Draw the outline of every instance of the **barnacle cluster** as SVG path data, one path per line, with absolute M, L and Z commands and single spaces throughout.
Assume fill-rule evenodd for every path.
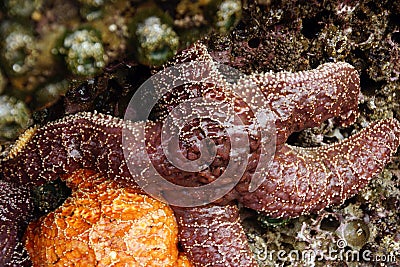
M 0 20 L 0 91 L 18 98 L 26 103 L 32 111 L 49 106 L 58 100 L 65 92 L 65 86 L 57 86 L 62 82 L 72 79 L 86 79 L 103 72 L 106 65 L 117 60 L 130 61 L 134 64 L 143 64 L 147 66 L 161 65 L 175 55 L 178 50 L 184 48 L 210 31 L 228 33 L 240 20 L 242 3 L 237 0 L 202 1 L 170 3 L 166 4 L 158 1 L 126 1 L 122 0 L 112 1 L 103 0 L 57 1 L 53 2 L 38 0 L 33 1 L 19 0 L 6 0 L 1 3 Z M 202 23 L 189 26 L 187 22 L 182 23 L 182 17 L 193 19 L 191 12 L 196 5 L 196 18 L 203 17 Z M 48 102 L 44 99 L 49 96 Z

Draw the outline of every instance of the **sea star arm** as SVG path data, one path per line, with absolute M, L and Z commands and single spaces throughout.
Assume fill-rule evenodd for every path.
M 246 237 L 240 222 L 238 206 L 232 204 L 221 206 L 211 204 L 210 205 L 192 208 L 172 207 L 176 216 L 179 226 L 179 240 L 184 250 L 191 261 L 195 266 L 231 267 L 238 266 L 254 267 L 258 266 L 248 245 Z
M 20 187 L 8 182 L 0 180 L 0 261 L 0 266 L 31 266 L 31 263 L 21 240 L 24 233 L 24 229 L 30 217 L 33 207 L 33 205 L 30 199 L 30 192 L 28 188 L 22 186 Z
M 344 125 L 351 123 L 357 114 L 357 102 L 359 91 L 359 82 L 357 72 L 347 63 L 324 64 L 315 70 L 296 73 L 265 73 L 244 77 L 239 86 L 256 85 L 247 94 L 238 96 L 223 87 L 214 86 L 196 87 L 184 86 L 184 90 L 199 89 L 200 94 L 190 94 L 185 90 L 182 99 L 176 99 L 173 94 L 169 104 L 176 104 L 185 100 L 187 95 L 194 97 L 203 96 L 228 100 L 236 97 L 238 101 L 234 101 L 235 109 L 250 125 L 252 121 L 247 105 L 259 100 L 261 105 L 270 108 L 276 118 L 278 149 L 266 182 L 255 192 L 248 192 L 248 185 L 257 162 L 260 140 L 257 135 L 253 135 L 250 144 L 250 163 L 237 187 L 218 202 L 222 204 L 237 199 L 252 208 L 263 211 L 272 216 L 294 216 L 320 210 L 330 204 L 337 204 L 354 194 L 372 177 L 381 170 L 399 144 L 399 128 L 397 120 L 388 120 L 376 123 L 372 127 L 337 145 L 311 150 L 295 148 L 283 144 L 292 132 L 317 125 L 329 118 L 335 117 Z M 91 168 L 124 185 L 137 186 L 126 164 L 122 147 L 122 130 L 127 129 L 135 137 L 141 122 L 132 124 L 112 117 L 99 114 L 80 113 L 49 124 L 41 128 L 28 131 L 13 148 L 6 158 L 0 160 L 0 177 L 5 180 L 23 184 L 27 183 L 40 184 L 48 180 L 54 179 L 60 174 L 69 173 L 80 168 Z M 217 158 L 211 165 L 199 174 L 190 174 L 173 167 L 161 153 L 158 145 L 160 129 L 160 123 L 150 124 L 156 134 L 151 136 L 149 143 L 152 148 L 148 151 L 154 167 L 167 179 L 173 182 L 190 186 L 212 182 L 222 173 L 229 158 L 228 148 L 230 143 L 209 120 L 206 116 L 201 122 L 217 130 L 214 134 L 217 144 Z M 182 241 L 195 261 L 202 253 L 192 252 L 196 248 L 184 236 L 185 231 L 189 235 L 197 230 L 196 223 L 207 219 L 208 213 L 200 210 L 197 214 L 187 210 L 178 215 L 182 226 Z M 131 162 L 142 168 L 150 165 L 145 151 L 140 151 L 135 144 L 144 138 L 132 138 Z M 196 48 L 182 53 L 183 60 L 177 59 L 176 63 L 194 60 L 212 61 L 206 51 Z M 236 246 L 247 256 L 247 251 L 242 244 L 242 233 L 240 229 L 235 233 L 240 233 L 228 245 Z M 183 154 L 191 155 L 194 159 L 199 153 L 195 145 L 182 149 Z M 220 216 L 216 226 L 210 228 L 212 235 L 218 236 L 220 229 L 218 225 L 224 222 L 224 216 Z M 214 249 L 215 254 L 211 253 L 210 261 L 220 259 L 222 254 Z M 196 135 L 192 129 L 186 129 L 185 135 Z M 231 222 L 232 229 L 236 229 L 239 222 Z M 356 153 L 361 153 L 362 157 L 352 158 Z M 206 250 L 204 246 L 199 246 L 199 250 Z M 367 165 L 367 171 L 361 168 Z
M 343 62 L 336 63 L 326 63 L 319 66 L 315 69 L 293 73 L 289 72 L 268 73 L 254 74 L 247 76 L 239 83 L 243 86 L 248 86 L 260 90 L 264 96 L 263 100 L 263 105 L 269 108 L 275 116 L 276 120 L 275 122 L 277 131 L 277 148 L 281 147 L 286 141 L 290 134 L 300 131 L 306 128 L 310 128 L 318 126 L 327 119 L 334 118 L 336 123 L 342 126 L 347 126 L 353 123 L 358 115 L 358 96 L 360 92 L 360 83 L 358 74 L 354 67 L 347 63 Z M 249 96 L 254 98 L 254 92 Z
M 341 204 L 347 199 L 359 192 L 376 175 L 380 173 L 396 151 L 400 143 L 400 122 L 395 119 L 387 119 L 376 122 L 340 143 L 311 149 L 294 147 L 286 145 L 276 154 L 265 182 L 254 192 L 250 193 L 243 190 L 238 200 L 246 206 L 263 212 L 274 217 L 295 217 L 300 215 L 319 211 L 328 206 Z
M 272 216 L 294 216 L 320 210 L 330 204 L 337 204 L 354 194 L 370 180 L 373 176 L 381 171 L 399 145 L 400 126 L 396 119 L 377 122 L 341 143 L 316 149 L 304 149 L 294 148 L 286 145 L 276 153 L 268 179 L 254 192 L 247 192 L 248 180 L 244 179 L 236 187 L 233 196 L 250 208 L 263 211 Z M 1 174 L 4 180 L 22 183 L 38 183 L 55 178 L 60 174 L 67 173 L 82 167 L 93 168 L 125 185 L 136 186 L 135 182 L 130 175 L 123 157 L 121 142 L 122 129 L 127 126 L 119 119 L 98 114 L 80 113 L 50 124 L 36 130 L 20 143 L 19 148 L 11 151 L 11 155 L 0 163 L 2 170 Z M 178 214 L 181 223 L 189 226 L 193 223 L 192 228 L 183 228 L 183 231 L 196 231 L 196 220 L 209 217 L 204 210 L 194 216 L 192 212 Z M 213 223 L 223 224 L 223 217 L 214 217 Z M 143 154 L 137 154 L 137 163 L 144 163 Z M 212 255 L 211 259 L 217 259 L 222 256 L 219 253 Z M 210 227 L 216 235 L 220 228 Z M 192 247 L 189 242 L 187 248 L 189 254 Z M 242 247 L 241 242 L 232 245 Z M 135 131 L 135 125 L 131 125 L 130 129 Z M 233 230 L 238 223 L 232 223 Z M 245 179 L 249 174 L 247 170 Z
M 300 131 L 304 129 L 318 126 L 327 119 L 334 118 L 336 123 L 342 126 L 347 126 L 353 123 L 358 115 L 358 100 L 360 92 L 360 80 L 357 70 L 351 65 L 345 62 L 336 63 L 326 63 L 319 66 L 315 69 L 296 72 L 289 72 L 285 71 L 274 73 L 270 72 L 247 75 L 243 75 L 230 69 L 219 66 L 223 75 L 213 74 L 211 81 L 216 83 L 213 89 L 221 100 L 224 96 L 228 100 L 236 97 L 241 100 L 236 102 L 238 113 L 244 113 L 248 107 L 267 107 L 275 117 L 275 123 L 277 134 L 276 143 L 278 150 L 292 133 Z M 178 54 L 172 64 L 195 62 L 194 68 L 206 67 L 212 64 L 218 64 L 209 53 L 206 46 L 199 41 L 192 46 Z M 168 105 L 175 104 L 183 98 L 197 97 L 202 92 L 204 96 L 211 90 L 209 85 L 200 86 L 187 86 L 180 88 Z M 232 86 L 224 79 L 230 75 L 238 76 L 236 83 Z M 189 70 L 182 73 L 183 79 L 188 79 L 193 73 Z M 228 85 L 221 90 L 221 85 Z
M 134 135 L 144 122 L 133 124 L 114 117 L 102 114 L 82 112 L 47 124 L 42 127 L 29 130 L 18 140 L 6 157 L 0 160 L 1 171 L 0 175 L 2 179 L 15 183 L 40 185 L 48 181 L 56 179 L 62 174 L 67 174 L 82 168 L 91 169 L 96 171 L 111 179 L 116 180 L 122 185 L 137 186 L 132 178 L 125 161 L 122 146 L 123 129 L 128 129 Z M 135 160 L 139 164 L 146 159 L 139 152 L 136 156 L 132 156 L 131 160 Z M 134 140 L 132 146 L 136 148 Z

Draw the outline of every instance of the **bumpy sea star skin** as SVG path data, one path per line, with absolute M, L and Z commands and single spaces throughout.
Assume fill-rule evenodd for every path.
M 342 142 L 317 148 L 303 148 L 286 145 L 276 153 L 266 181 L 255 191 L 251 193 L 245 190 L 242 195 L 238 198 L 241 203 L 250 208 L 261 211 L 272 217 L 293 217 L 319 211 L 328 206 L 341 204 L 347 199 L 354 195 L 367 185 L 371 178 L 380 173 L 400 144 L 400 123 L 394 119 L 387 119 L 376 122 Z
M 100 175 L 88 170 L 79 170 L 70 175 L 66 175 L 65 179 L 74 192 L 58 209 L 30 224 L 26 232 L 26 246 L 34 266 L 72 266 L 77 264 L 84 266 L 133 266 L 154 266 L 187 267 L 191 266 L 186 257 L 179 255 L 178 246 L 178 227 L 172 211 L 167 205 L 146 195 L 138 194 L 135 189 L 119 187 L 115 182 L 107 180 Z
M 270 109 L 274 115 L 277 132 L 276 142 L 278 149 L 283 145 L 290 134 L 304 129 L 318 126 L 328 118 L 335 118 L 337 123 L 344 127 L 353 124 L 358 115 L 358 96 L 360 92 L 360 81 L 357 71 L 350 64 L 343 62 L 336 63 L 325 63 L 313 70 L 303 71 L 294 73 L 285 71 L 276 73 L 256 73 L 249 76 L 245 76 L 237 81 L 237 87 L 246 92 L 245 96 L 240 96 L 248 103 L 259 101 L 261 105 Z M 199 42 L 177 56 L 173 64 L 177 64 L 189 62 L 214 62 L 212 57 L 204 44 Z M 179 96 L 174 98 L 170 101 L 169 106 L 175 105 L 183 97 L 189 98 L 188 90 L 201 91 L 205 96 L 210 88 L 203 86 L 203 88 L 195 88 L 185 87 L 186 93 L 179 92 Z M 232 97 L 225 87 L 221 93 L 219 88 L 211 88 L 220 93 L 220 98 L 224 95 Z
M 20 241 L 27 223 L 32 207 L 32 203 L 30 201 L 30 191 L 24 187 L 20 187 L 5 181 L 0 181 L 0 260 L 0 266 L 30 266 L 31 264 L 23 245 Z
M 190 208 L 173 207 L 178 223 L 180 227 L 179 236 L 184 249 L 188 254 L 189 258 L 199 266 L 211 266 L 215 267 L 230 266 L 245 266 L 247 267 L 258 266 L 252 255 L 248 247 L 246 236 L 240 223 L 239 212 L 237 205 L 228 205 L 221 206 L 212 205 Z M 213 255 L 220 255 L 219 257 L 211 256 Z M 209 261 L 211 257 L 214 261 Z
M 343 124 L 350 124 L 354 119 L 357 113 L 357 98 L 359 91 L 359 80 L 356 72 L 353 67 L 345 63 L 330 64 L 319 66 L 319 69 L 298 73 L 258 74 L 240 79 L 237 86 L 254 89 L 245 93 L 244 100 L 237 97 L 230 90 L 214 86 L 184 86 L 179 88 L 177 95 L 167 95 L 166 104 L 168 109 L 189 98 L 201 96 L 213 99 L 232 101 L 232 97 L 236 100 L 234 106 L 242 120 L 246 121 L 247 125 L 253 124 L 252 116 L 245 102 L 260 101 L 274 113 L 276 119 L 277 137 L 277 148 L 281 147 L 291 133 L 307 127 L 312 127 L 331 117 L 338 117 Z M 36 136 L 44 136 L 43 140 L 48 138 L 54 147 L 47 153 L 35 147 L 36 139 L 28 145 L 26 151 L 31 154 L 32 159 L 22 168 L 17 158 L 10 158 L 6 164 L 16 166 L 5 168 L 11 171 L 20 168 L 19 172 L 8 173 L 4 177 L 19 176 L 23 183 L 29 181 L 36 181 L 38 177 L 45 177 L 52 178 L 64 167 L 56 162 L 54 170 L 41 166 L 42 154 L 50 159 L 55 158 L 60 158 L 59 152 L 76 154 L 71 157 L 64 155 L 67 160 L 73 162 L 62 171 L 70 171 L 80 167 L 92 168 L 96 167 L 98 171 L 112 170 L 106 175 L 122 179 L 129 174 L 124 162 L 119 160 L 121 154 L 113 156 L 107 155 L 106 151 L 116 151 L 117 143 L 108 141 L 114 139 L 121 139 L 117 132 L 109 131 L 105 134 L 100 133 L 95 124 L 86 123 L 84 117 L 81 123 L 76 117 L 76 125 L 71 124 L 68 120 L 44 127 Z M 193 186 L 211 182 L 217 178 L 224 170 L 229 158 L 225 152 L 230 143 L 222 134 L 222 138 L 213 137 L 218 149 L 217 159 L 224 164 L 217 163 L 194 177 L 189 172 L 182 175 L 182 171 L 171 164 L 160 164 L 166 162 L 165 156 L 156 149 L 148 151 L 155 166 L 160 173 L 172 173 L 171 177 L 164 177 L 178 184 Z M 204 45 L 198 43 L 191 48 L 182 52 L 173 63 L 196 62 L 211 63 L 212 59 Z M 256 137 L 249 134 L 250 142 L 251 161 L 257 162 L 259 154 L 260 140 L 255 133 Z M 124 127 L 120 122 L 106 119 L 101 122 L 103 128 Z M 68 131 L 86 131 L 81 141 L 79 136 L 75 135 L 75 141 L 69 140 L 67 129 L 73 127 Z M 95 132 L 100 146 L 109 148 L 100 150 L 95 148 L 97 144 L 88 137 L 89 132 Z M 198 149 L 190 144 L 186 149 L 188 154 L 199 155 Z M 153 131 L 155 136 L 160 134 L 159 125 L 149 125 L 149 132 Z M 54 136 L 65 135 L 67 138 L 57 143 L 51 142 Z M 160 147 L 160 138 L 156 138 L 149 147 Z M 81 142 L 86 143 L 82 148 L 74 149 Z M 205 125 L 210 125 L 210 120 L 203 118 Z M 221 136 L 219 128 L 213 136 Z M 117 167 L 122 169 L 123 176 L 119 170 L 113 169 Z M 37 167 L 41 173 L 36 170 L 30 170 Z M 193 135 L 192 128 L 188 135 Z M 221 84 L 227 83 L 220 79 Z M 116 159 L 121 165 L 115 164 Z M 92 162 L 98 158 L 97 163 Z M 110 159 L 103 161 L 99 159 Z
M 290 134 L 308 128 L 316 127 L 329 118 L 335 118 L 337 123 L 342 126 L 347 126 L 353 123 L 358 115 L 358 96 L 360 89 L 360 83 L 357 71 L 350 64 L 343 62 L 336 63 L 328 63 L 321 65 L 313 70 L 294 73 L 289 72 L 252 74 L 243 81 L 238 82 L 245 86 L 251 86 L 251 88 L 260 88 L 264 95 L 265 99 L 264 105 L 270 108 L 277 118 L 276 122 L 277 134 L 277 145 L 279 149 L 286 141 Z
M 126 185 L 135 186 L 132 180 L 124 158 L 121 141 L 122 139 L 122 129 L 127 128 L 133 132 L 136 130 L 131 123 L 126 123 L 122 120 L 100 114 L 80 113 L 79 114 L 66 117 L 56 122 L 50 123 L 39 129 L 31 129 L 18 140 L 6 158 L 0 163 L 3 171 L 1 175 L 7 180 L 11 182 L 17 182 L 21 184 L 28 184 L 41 185 L 47 181 L 56 179 L 60 174 L 71 173 L 76 170 L 82 168 L 93 169 L 103 174 L 108 178 L 112 178 L 119 181 L 119 183 Z
M 385 120 L 372 125 L 370 129 L 363 130 L 345 141 L 331 146 L 312 149 L 301 149 L 282 144 L 292 132 L 316 125 L 329 118 L 335 117 L 340 124 L 349 125 L 357 115 L 357 103 L 359 91 L 359 81 L 356 71 L 349 65 L 344 63 L 324 64 L 316 70 L 290 74 L 255 74 L 242 80 L 238 86 L 256 85 L 256 90 L 250 90 L 234 103 L 235 111 L 247 120 L 248 126 L 253 122 L 247 104 L 257 100 L 270 109 L 276 117 L 277 150 L 269 172 L 264 173 L 266 179 L 259 189 L 250 193 L 248 188 L 260 151 L 260 140 L 257 134 L 250 134 L 250 161 L 242 178 L 233 190 L 217 202 L 221 205 L 230 205 L 232 200 L 237 200 L 249 207 L 279 217 L 295 216 L 320 210 L 329 205 L 340 203 L 355 194 L 376 174 L 381 171 L 399 145 L 400 126 L 397 120 Z M 154 167 L 167 179 L 173 182 L 190 186 L 205 184 L 216 180 L 224 170 L 229 158 L 230 141 L 207 116 L 184 130 L 184 136 L 201 140 L 201 134 L 197 130 L 198 123 L 210 127 L 211 139 L 217 143 L 217 156 L 209 167 L 197 173 L 181 171 L 168 162 L 160 147 L 161 122 L 126 122 L 103 114 L 79 113 L 31 131 L 0 163 L 2 179 L 14 182 L 40 184 L 48 180 L 55 179 L 59 174 L 70 173 L 80 168 L 91 168 L 121 184 L 138 188 L 126 165 L 122 145 L 122 132 L 127 129 L 131 136 L 129 160 L 140 170 L 150 165 L 145 152 L 136 145 L 144 139 L 139 134 L 139 128 L 146 124 L 148 152 Z M 179 220 L 181 243 L 193 263 L 197 266 L 211 265 L 217 261 L 223 266 L 231 266 L 227 260 L 231 255 L 244 254 L 240 259 L 235 257 L 231 261 L 246 259 L 253 264 L 247 256 L 248 247 L 235 217 L 215 218 L 215 224 L 209 225 L 209 239 L 196 234 L 209 219 L 204 210 L 176 208 Z M 163 108 L 170 109 L 169 105 L 175 105 L 192 97 L 202 96 L 230 101 L 234 94 L 217 86 L 181 86 L 182 93 L 166 95 Z M 176 63 L 195 61 L 208 62 L 212 60 L 202 45 L 196 45 L 176 58 Z M 192 144 L 183 144 L 181 150 L 184 155 L 189 155 L 194 159 L 199 156 L 199 148 Z M 229 220 L 230 229 L 237 229 L 237 233 L 220 240 L 221 223 Z M 228 251 L 212 250 L 208 244 L 229 247 Z M 195 242 L 185 237 L 196 236 Z
M 375 124 L 371 128 L 360 132 L 344 142 L 325 148 L 302 150 L 285 146 L 282 150 L 277 152 L 273 165 L 277 175 L 272 171 L 269 177 L 258 190 L 252 193 L 247 193 L 247 187 L 241 189 L 239 184 L 234 190 L 242 194 L 239 198 L 244 204 L 252 208 L 266 211 L 276 216 L 293 216 L 312 211 L 318 211 L 330 203 L 324 201 L 331 199 L 332 204 L 341 202 L 355 193 L 388 162 L 392 153 L 399 143 L 398 136 L 400 129 L 397 120 L 386 120 Z M 112 117 L 98 114 L 81 113 L 51 124 L 55 127 L 46 127 L 47 135 L 50 128 L 58 131 L 60 126 L 68 127 L 70 131 L 74 129 L 78 132 L 84 133 L 83 129 L 90 125 L 89 132 L 92 137 L 96 136 L 94 129 L 100 130 L 103 135 L 108 125 L 115 125 L 111 128 L 116 134 L 122 130 L 116 125 L 123 126 L 122 122 L 118 123 L 119 120 Z M 18 153 L 20 162 L 27 162 L 27 167 L 31 166 L 28 160 L 36 157 L 25 158 L 29 150 L 32 154 L 36 146 L 30 147 L 35 137 L 44 133 L 39 128 L 30 142 Z M 115 176 L 127 178 L 133 186 L 135 181 L 129 179 L 121 165 L 115 166 L 108 170 L 111 166 L 107 164 L 99 169 L 104 172 L 121 172 Z M 318 173 L 332 175 L 332 173 L 326 173 L 327 167 L 331 168 L 336 171 L 335 179 L 325 180 L 325 184 L 320 182 Z M 292 194 L 293 187 L 306 190 L 298 193 L 299 197 L 296 203 L 286 202 L 287 196 Z M 188 216 L 192 216 L 192 221 L 197 220 L 200 224 L 203 218 L 200 213 L 192 213 L 188 210 Z M 112 155 L 120 155 L 122 149 L 120 144 L 113 147 Z M 344 173 L 343 170 L 350 170 L 347 167 L 350 159 L 360 153 L 350 168 L 351 172 Z M 210 263 L 220 256 L 210 254 L 210 257 L 196 256 L 205 259 Z M 57 161 L 58 165 L 64 167 L 58 172 L 71 171 L 73 169 L 66 169 L 66 164 Z M 62 144 L 61 140 L 53 139 L 62 136 L 60 132 L 59 135 L 51 135 L 55 144 Z M 58 155 L 67 158 L 69 154 L 65 151 L 57 150 Z M 290 179 L 304 174 L 297 184 Z M 195 230 L 195 227 L 188 229 L 181 225 L 182 232 Z M 193 243 L 186 244 L 183 238 L 182 243 L 188 248 L 192 247 Z M 309 187 L 313 179 L 318 180 L 311 189 Z M 115 143 L 122 139 L 106 139 Z M 42 162 L 39 166 L 43 167 L 50 162 Z M 289 172 L 292 166 L 296 166 L 293 173 Z M 226 239 L 224 245 L 228 245 L 231 239 Z M 365 151 L 373 151 L 373 154 L 365 154 Z M 47 175 L 51 172 L 44 172 L 39 175 Z M 350 188 L 349 193 L 341 188 Z M 316 190 L 325 193 L 316 195 Z M 92 147 L 100 147 L 101 142 Z M 362 166 L 366 166 L 367 171 L 362 170 Z M 242 248 L 234 254 L 242 253 Z M 64 136 L 65 140 L 70 140 L 68 136 Z M 31 149 L 25 151 L 26 146 Z M 318 164 L 313 167 L 312 162 Z M 287 183 L 282 184 L 287 178 Z M 117 137 L 121 138 L 120 132 Z M 50 138 L 45 141 L 50 142 Z M 80 149 L 79 145 L 75 148 Z

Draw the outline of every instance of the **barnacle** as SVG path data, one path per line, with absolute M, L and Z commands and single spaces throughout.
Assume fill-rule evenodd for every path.
M 98 33 L 92 29 L 81 29 L 67 34 L 63 40 L 63 44 L 60 49 L 60 53 L 65 55 L 65 60 L 70 71 L 77 75 L 88 76 L 93 75 L 99 72 L 105 66 L 106 62 L 103 45 Z
M 3 37 L 1 44 L 0 54 L 2 58 L 2 64 L 8 74 L 12 76 L 22 75 L 26 73 L 32 69 L 35 65 L 39 54 L 36 46 L 36 42 L 32 32 L 27 28 L 19 24 L 15 23 L 8 22 L 4 22 L 1 26 L 0 30 Z
M 178 36 L 172 27 L 172 20 L 167 14 L 163 14 L 162 11 L 152 7 L 141 7 L 138 11 L 130 26 L 130 32 L 133 42 L 134 50 L 138 60 L 143 64 L 150 65 L 159 65 L 166 62 L 167 60 L 172 58 L 176 54 L 179 44 L 179 38 Z

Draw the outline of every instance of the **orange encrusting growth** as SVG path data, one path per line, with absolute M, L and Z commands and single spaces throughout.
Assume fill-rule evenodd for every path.
M 165 204 L 146 195 L 140 194 L 135 189 L 119 186 L 114 182 L 106 180 L 100 175 L 88 170 L 80 170 L 66 177 L 67 184 L 73 189 L 73 193 L 58 209 L 30 224 L 26 232 L 26 246 L 34 266 L 156 266 L 187 267 L 192 266 L 184 255 L 179 255 L 178 246 L 178 227 L 172 210 Z

